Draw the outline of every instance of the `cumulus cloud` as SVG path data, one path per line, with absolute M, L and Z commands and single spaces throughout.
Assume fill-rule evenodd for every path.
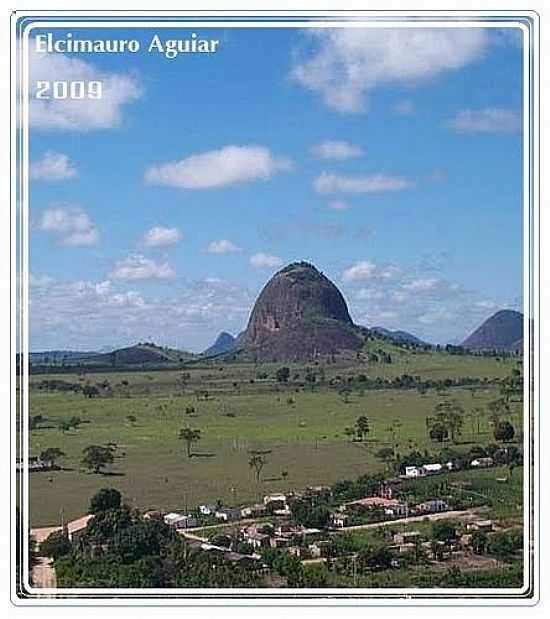
M 395 103 L 392 107 L 392 112 L 398 115 L 403 116 L 410 116 L 415 114 L 416 110 L 415 104 L 410 100 L 405 100 Z
M 74 165 L 66 154 L 50 151 L 46 151 L 42 157 L 30 164 L 30 176 L 31 180 L 58 181 L 73 178 L 77 176 L 77 171 Z
M 61 281 L 48 276 L 32 274 L 30 278 L 30 345 L 33 350 L 60 348 L 96 350 L 104 346 L 123 346 L 146 340 L 187 349 L 202 350 L 212 343 L 218 332 L 226 330 L 236 333 L 243 329 L 254 299 L 248 290 L 216 278 L 188 283 L 183 282 L 176 288 L 167 288 L 167 296 L 146 295 L 135 288 L 137 284 L 108 279 L 100 281 Z
M 182 238 L 182 233 L 176 228 L 171 228 L 159 226 L 155 226 L 148 230 L 144 237 L 144 244 L 149 247 L 159 247 L 172 245 L 178 243 Z
M 399 271 L 398 267 L 394 265 L 377 265 L 374 263 L 366 260 L 362 260 L 355 263 L 344 271 L 341 276 L 342 280 L 347 283 L 364 281 L 375 278 L 384 279 L 390 279 L 396 276 Z
M 231 145 L 215 150 L 187 157 L 178 161 L 161 164 L 156 164 L 148 168 L 145 174 L 146 183 L 169 186 L 184 189 L 207 189 L 216 188 L 254 181 L 265 181 L 271 178 L 277 172 L 290 169 L 292 163 L 287 159 L 275 157 L 268 148 L 261 146 L 235 146 Z
M 250 257 L 250 265 L 254 268 L 273 268 L 281 266 L 283 262 L 281 258 L 277 256 L 262 252 L 259 252 Z
M 411 280 L 403 283 L 402 285 L 402 289 L 416 293 L 429 293 L 434 291 L 445 292 L 455 292 L 460 290 L 460 285 L 456 283 L 450 282 L 437 278 L 427 277 L 429 278 L 420 278 Z
M 346 141 L 326 140 L 312 147 L 312 154 L 316 157 L 322 159 L 329 159 L 344 160 L 361 156 L 363 152 L 361 148 Z
M 99 238 L 97 229 L 86 212 L 80 207 L 56 207 L 45 210 L 42 214 L 40 225 L 41 230 L 55 235 L 63 245 L 75 247 L 80 246 L 88 246 L 96 244 Z
M 296 82 L 320 96 L 327 106 L 340 112 L 359 112 L 365 109 L 367 95 L 376 88 L 391 85 L 411 85 L 423 80 L 432 79 L 445 72 L 460 69 L 482 57 L 490 42 L 488 30 L 480 28 L 410 28 L 355 28 L 317 29 L 308 32 L 310 47 L 306 54 L 297 60 L 292 69 L 291 76 Z
M 327 172 L 323 172 L 313 181 L 313 187 L 316 192 L 324 194 L 333 193 L 380 193 L 398 191 L 412 187 L 414 185 L 407 179 L 379 174 L 364 176 L 345 176 Z
M 239 247 L 229 240 L 225 239 L 216 241 L 212 241 L 207 248 L 207 252 L 213 254 L 225 254 L 236 253 L 242 251 L 240 247 Z
M 39 80 L 83 81 L 87 83 L 91 81 L 102 81 L 102 98 L 94 99 L 86 97 L 79 99 L 39 99 L 32 97 L 29 102 L 29 125 L 33 128 L 44 130 L 84 131 L 113 128 L 121 124 L 124 107 L 142 97 L 142 89 L 136 77 L 129 74 L 124 74 L 105 72 L 84 61 L 61 54 L 49 53 L 40 53 L 34 51 L 30 52 L 30 83 L 34 84 Z M 33 51 L 34 47 L 31 41 L 30 47 Z
M 167 262 L 159 263 L 140 254 L 128 256 L 128 257 L 116 263 L 115 268 L 110 276 L 115 279 L 127 280 L 164 279 L 174 277 L 176 273 Z
M 469 109 L 459 111 L 454 118 L 445 122 L 444 126 L 458 133 L 472 134 L 493 133 L 511 134 L 521 132 L 522 126 L 522 121 L 521 114 L 515 110 L 500 108 L 486 108 L 477 110 Z

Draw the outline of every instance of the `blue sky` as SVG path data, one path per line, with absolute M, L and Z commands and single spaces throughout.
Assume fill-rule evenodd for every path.
M 521 49 L 514 33 L 484 30 L 325 30 L 312 33 L 299 29 L 198 30 L 203 38 L 221 40 L 215 54 L 182 54 L 172 60 L 145 50 L 154 30 L 72 30 L 73 38 L 139 38 L 143 48 L 136 54 L 33 54 L 31 79 L 102 79 L 105 85 L 104 100 L 31 102 L 31 186 L 30 193 L 31 349 L 97 349 L 146 339 L 191 350 L 205 349 L 221 329 L 235 333 L 244 328 L 254 299 L 269 277 L 287 262 L 304 259 L 312 262 L 342 289 L 356 323 L 406 329 L 433 342 L 459 341 L 492 312 L 504 307 L 522 307 L 522 78 Z M 191 29 L 157 30 L 163 39 L 188 38 Z

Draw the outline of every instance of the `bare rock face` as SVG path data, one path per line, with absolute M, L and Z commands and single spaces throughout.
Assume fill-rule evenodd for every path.
M 345 350 L 354 350 L 362 345 L 364 338 L 363 330 L 352 323 L 345 300 L 337 287 L 311 264 L 304 262 L 289 265 L 274 275 L 261 292 L 252 311 L 246 331 L 241 340 L 245 348 L 253 351 L 261 357 L 280 360 L 310 358 L 320 354 L 330 354 Z

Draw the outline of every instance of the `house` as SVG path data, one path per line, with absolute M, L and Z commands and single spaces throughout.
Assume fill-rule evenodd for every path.
M 406 466 L 404 476 L 407 478 L 412 478 L 425 477 L 427 474 L 425 469 L 421 466 Z
M 197 518 L 191 515 L 185 515 L 177 513 L 168 513 L 164 518 L 164 522 L 170 526 L 172 526 L 177 529 L 183 529 L 192 528 L 198 526 L 198 522 Z
M 449 508 L 448 504 L 444 501 L 440 499 L 433 499 L 416 505 L 415 511 L 426 514 L 433 513 L 437 513 L 447 511 Z
M 470 465 L 471 467 L 480 468 L 485 468 L 492 467 L 494 463 L 493 458 L 489 457 L 480 457 L 482 458 L 477 458 L 471 461 Z
M 245 535 L 245 540 L 255 549 L 266 547 L 270 546 L 270 535 L 256 531 Z
M 382 497 L 367 497 L 346 503 L 344 508 L 358 506 L 370 509 L 379 509 L 384 510 L 384 513 L 388 515 L 397 516 L 406 515 L 407 509 L 406 505 L 395 499 L 390 499 Z
M 330 523 L 332 527 L 338 528 L 342 528 L 348 526 L 349 517 L 347 514 L 340 512 L 334 512 L 330 514 Z
M 267 514 L 267 507 L 262 503 L 256 504 L 249 506 L 243 507 L 241 510 L 241 518 L 261 517 Z
M 276 493 L 278 494 L 266 495 L 263 499 L 264 505 L 267 505 L 273 503 L 279 503 L 286 504 L 287 499 L 286 495 L 280 493 Z
M 241 508 L 224 507 L 224 508 L 217 509 L 214 515 L 219 520 L 228 521 L 232 521 L 237 520 L 241 518 Z
M 312 558 L 327 557 L 329 549 L 331 545 L 331 540 L 320 540 L 308 545 L 308 549 L 310 554 Z
M 395 544 L 401 546 L 407 544 L 414 544 L 420 540 L 420 531 L 408 531 L 394 534 L 393 539 Z
M 201 515 L 209 516 L 214 514 L 216 512 L 217 506 L 212 504 L 204 504 L 198 506 L 198 509 Z
M 478 521 L 471 522 L 466 525 L 467 531 L 473 531 L 490 532 L 494 530 L 494 524 L 492 520 L 476 520 Z
M 421 467 L 425 470 L 427 475 L 431 475 L 438 474 L 443 472 L 443 466 L 439 463 L 433 463 L 429 464 L 425 464 Z

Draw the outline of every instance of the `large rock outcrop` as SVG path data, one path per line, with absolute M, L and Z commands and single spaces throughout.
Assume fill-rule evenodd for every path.
M 312 358 L 319 355 L 336 353 L 345 350 L 355 350 L 362 346 L 366 330 L 354 325 L 350 316 L 345 299 L 336 286 L 311 264 L 305 262 L 291 263 L 274 275 L 261 292 L 254 306 L 245 332 L 240 340 L 242 346 L 262 358 L 284 360 Z

